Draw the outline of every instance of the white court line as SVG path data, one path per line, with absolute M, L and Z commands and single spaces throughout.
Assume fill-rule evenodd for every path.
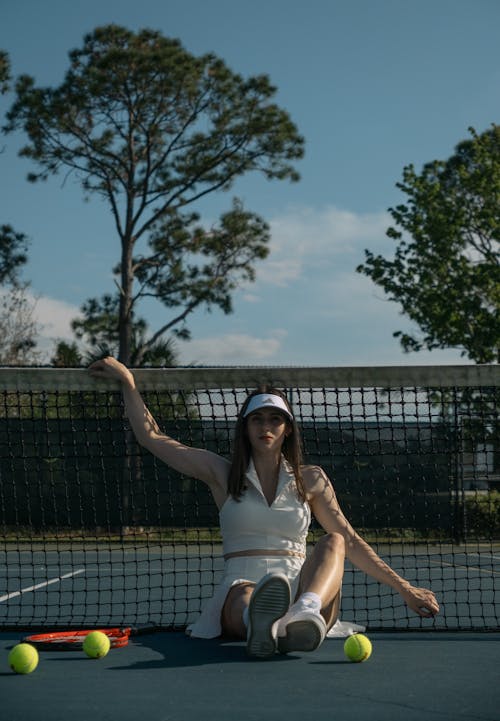
M 488 558 L 496 561 L 500 561 L 500 556 L 496 555 L 487 554 L 481 553 L 473 552 L 468 555 L 484 558 Z
M 430 563 L 440 566 L 446 566 L 467 571 L 472 570 L 478 571 L 481 573 L 485 573 L 488 575 L 500 575 L 500 572 L 492 569 L 487 569 L 475 566 L 468 566 L 461 564 L 452 563 L 441 560 L 430 559 Z
M 82 568 L 63 575 L 62 576 L 45 581 L 30 587 L 27 587 L 18 591 L 13 592 L 0 597 L 0 603 L 21 595 L 25 593 L 34 591 L 46 586 L 56 583 L 79 574 L 84 573 L 85 569 Z

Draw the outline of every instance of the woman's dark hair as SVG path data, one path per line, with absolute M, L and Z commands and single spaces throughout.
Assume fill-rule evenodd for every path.
M 303 462 L 301 436 L 290 406 L 285 394 L 281 391 L 268 385 L 262 385 L 247 397 L 240 411 L 236 424 L 233 441 L 232 461 L 228 481 L 228 493 L 236 500 L 240 498 L 246 488 L 245 477 L 251 457 L 251 446 L 246 432 L 247 420 L 244 416 L 249 403 L 254 396 L 260 394 L 267 394 L 276 395 L 283 399 L 292 416 L 292 420 L 287 418 L 287 422 L 290 424 L 291 432 L 285 437 L 282 448 L 282 454 L 291 466 L 295 476 L 298 493 L 301 500 L 305 501 L 306 495 L 302 478 L 301 467 Z

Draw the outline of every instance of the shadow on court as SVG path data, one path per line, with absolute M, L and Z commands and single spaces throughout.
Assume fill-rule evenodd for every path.
M 0 650 L 3 662 L 0 684 L 3 718 L 9 721 L 90 721 L 135 721 L 141 717 L 148 721 L 194 721 L 207 716 L 222 721 L 313 720 L 318 721 L 402 721 L 499 721 L 500 698 L 498 668 L 500 633 L 369 633 L 373 643 L 373 656 L 363 664 L 351 664 L 344 659 L 342 639 L 328 640 L 313 654 L 278 655 L 269 661 L 248 660 L 242 643 L 190 639 L 181 633 L 161 632 L 135 637 L 126 648 L 112 650 L 104 659 L 88 660 L 81 651 L 49 651 L 40 653 L 40 663 L 36 671 L 28 676 L 17 676 L 7 668 L 8 650 L 23 634 L 0 634 Z

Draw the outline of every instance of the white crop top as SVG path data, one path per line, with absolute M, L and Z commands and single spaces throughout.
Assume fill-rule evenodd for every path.
M 287 550 L 305 554 L 306 550 L 306 540 L 311 518 L 310 506 L 299 498 L 294 475 L 290 465 L 283 457 L 280 469 L 275 499 L 270 507 L 265 497 L 252 460 L 246 473 L 247 487 L 238 502 L 229 496 L 220 510 L 220 524 L 223 540 L 223 554 L 252 550 Z

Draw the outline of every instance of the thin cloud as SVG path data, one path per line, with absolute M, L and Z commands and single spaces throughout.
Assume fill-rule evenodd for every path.
M 71 329 L 71 321 L 79 315 L 79 308 L 69 303 L 53 298 L 45 296 L 41 296 L 28 292 L 28 296 L 34 307 L 34 318 L 38 325 L 39 332 L 37 339 L 37 345 L 44 357 L 42 361 L 47 363 L 54 351 L 55 343 L 60 340 L 74 341 L 74 336 Z
M 286 336 L 286 331 L 279 329 L 272 332 L 272 337 L 262 338 L 245 334 L 232 333 L 219 335 L 208 338 L 195 339 L 186 343 L 179 343 L 178 347 L 181 353 L 181 362 L 185 363 L 222 364 L 236 364 L 247 365 L 260 364 L 270 360 L 279 353 L 283 341 Z
M 257 295 L 250 293 L 245 293 L 243 297 L 243 301 L 244 300 L 248 303 L 259 303 L 262 299 Z
M 385 232 L 389 224 L 389 215 L 385 212 L 358 214 L 331 206 L 321 209 L 303 208 L 293 208 L 285 214 L 270 220 L 272 238 L 269 258 L 258 267 L 257 275 L 259 283 L 283 287 L 287 286 L 312 272 L 333 265 L 351 266 L 353 274 L 356 265 L 362 260 L 364 247 L 380 247 L 385 238 Z
M 66 339 L 74 337 L 71 331 L 71 321 L 81 314 L 78 307 L 63 301 L 48 297 L 40 296 L 36 301 L 35 315 L 43 327 L 43 334 L 52 338 L 62 338 Z

